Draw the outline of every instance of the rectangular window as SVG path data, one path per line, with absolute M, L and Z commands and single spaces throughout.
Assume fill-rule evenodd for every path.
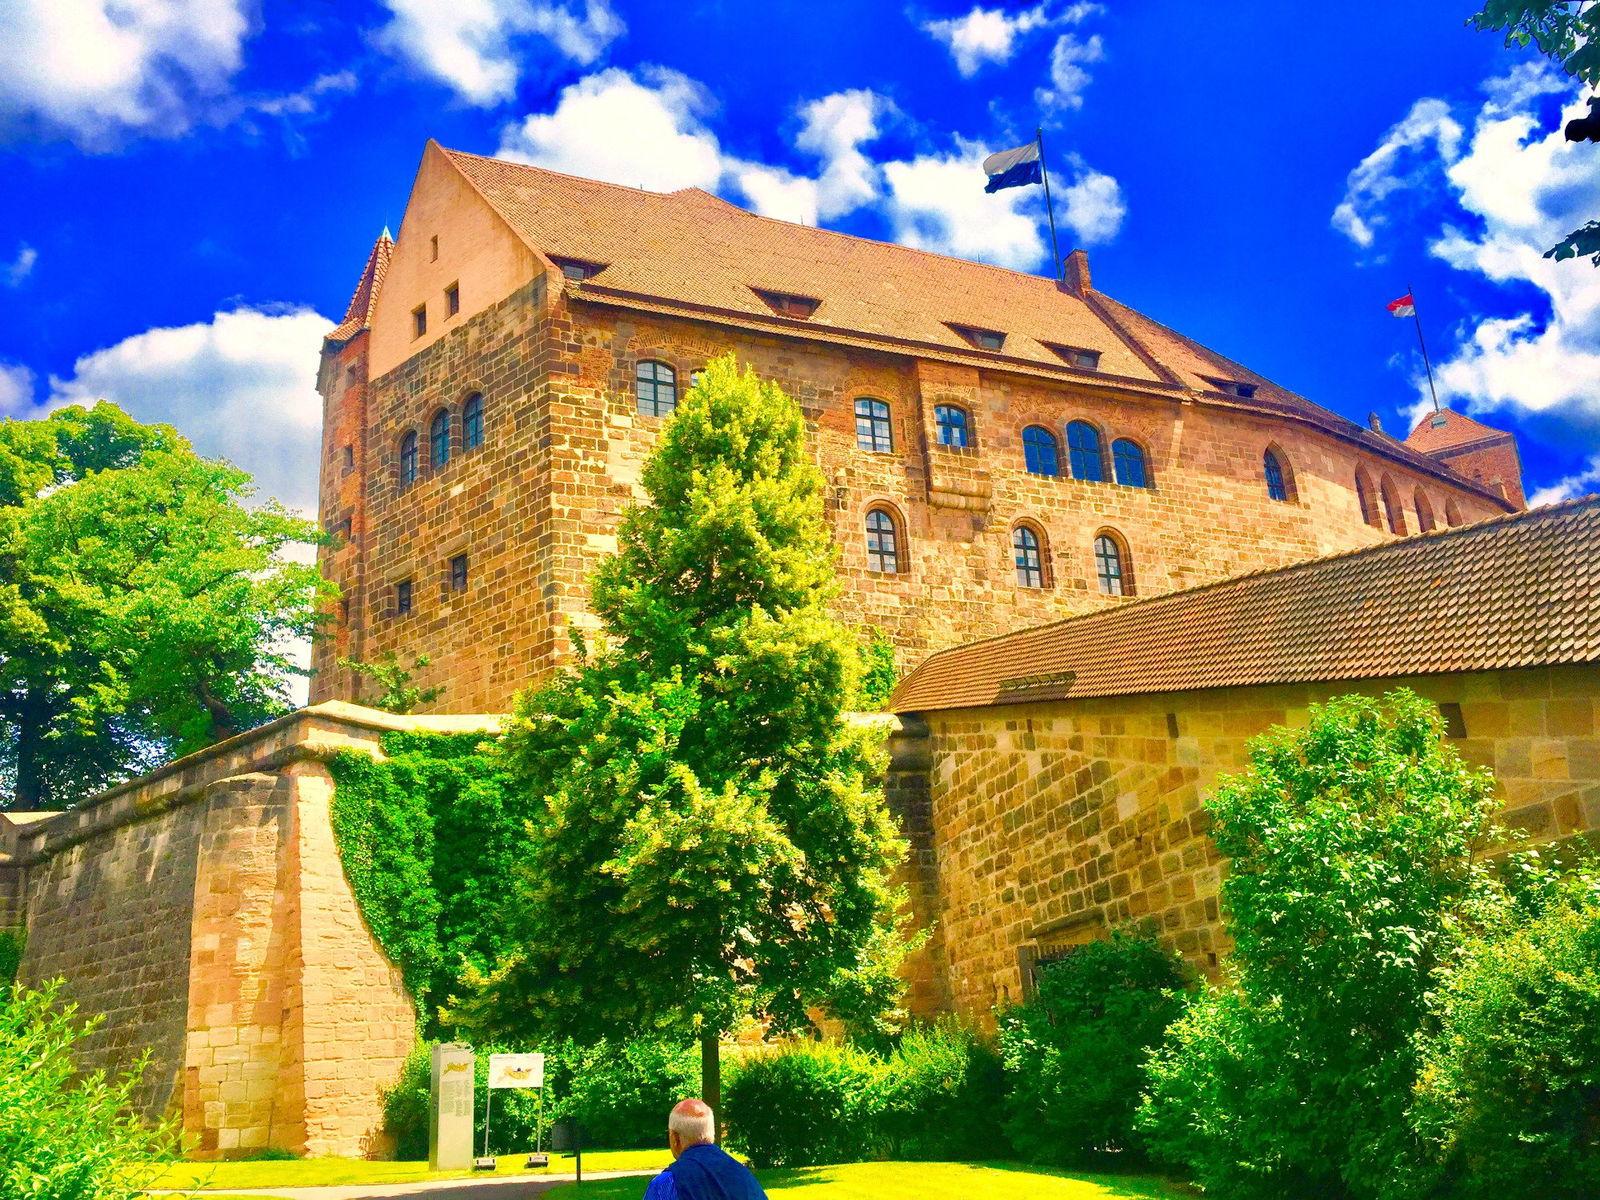
M 399 581 L 395 586 L 395 610 L 397 617 L 411 614 L 413 605 L 413 586 L 411 580 Z
M 460 309 L 459 290 L 458 284 L 452 284 L 445 289 L 445 296 L 447 316 L 453 316 L 459 314 Z
M 341 623 L 348 624 L 350 612 L 350 602 L 348 598 L 342 598 L 340 601 L 340 619 Z
M 427 323 L 426 304 L 417 307 L 413 312 L 414 337 L 421 337 L 427 332 Z
M 342 465 L 344 470 L 348 471 L 353 469 L 355 464 L 354 459 L 353 445 L 345 445 L 342 449 Z
M 449 567 L 450 587 L 452 591 L 463 591 L 467 588 L 468 576 L 468 558 L 465 553 L 451 557 Z
M 869 398 L 860 398 L 854 403 L 858 447 L 873 453 L 891 453 L 893 448 L 889 406 L 886 402 Z
M 431 261 L 437 261 L 439 256 L 439 239 L 437 235 L 431 236 Z

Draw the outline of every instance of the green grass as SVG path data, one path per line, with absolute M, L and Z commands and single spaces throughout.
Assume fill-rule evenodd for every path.
M 206 1191 L 206 1200 L 221 1200 L 220 1194 L 244 1189 L 388 1184 L 491 1176 L 489 1171 L 429 1172 L 426 1162 L 389 1162 L 328 1158 L 283 1161 L 187 1162 L 169 1164 L 142 1186 L 154 1189 L 193 1189 Z M 582 1162 L 586 1173 L 625 1170 L 659 1170 L 671 1160 L 665 1147 L 647 1150 L 585 1151 Z M 570 1174 L 574 1168 L 571 1154 L 551 1152 L 548 1168 L 525 1168 L 525 1153 L 499 1156 L 495 1175 Z
M 757 1173 L 764 1187 L 772 1197 L 792 1197 L 796 1200 L 1169 1200 L 1192 1200 L 1195 1192 L 1154 1177 L 1076 1174 L 1000 1162 L 978 1164 L 878 1162 Z M 637 1200 L 643 1192 L 638 1178 L 559 1186 L 547 1193 L 548 1200 Z

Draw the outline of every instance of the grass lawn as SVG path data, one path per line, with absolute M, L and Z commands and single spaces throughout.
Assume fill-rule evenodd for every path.
M 247 1189 L 388 1184 L 491 1176 L 487 1171 L 430 1172 L 425 1161 L 389 1162 L 328 1158 L 283 1161 L 171 1163 L 142 1186 L 153 1189 L 206 1190 L 208 1200 L 223 1200 L 219 1194 Z M 644 1150 L 584 1151 L 584 1173 L 623 1170 L 658 1170 L 670 1162 L 670 1153 L 664 1148 Z M 526 1152 L 498 1157 L 496 1175 L 571 1174 L 574 1160 L 569 1153 L 551 1153 L 548 1168 L 525 1168 Z
M 805 1200 L 1181 1200 L 1192 1200 L 1195 1192 L 1153 1177 L 1076 1174 L 1000 1162 L 982 1164 L 879 1162 L 760 1172 L 761 1182 L 770 1195 Z M 645 1182 L 636 1178 L 563 1185 L 548 1192 L 548 1200 L 640 1200 Z

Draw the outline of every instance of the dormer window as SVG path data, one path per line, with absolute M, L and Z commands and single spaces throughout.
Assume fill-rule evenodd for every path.
M 998 351 L 1002 349 L 1006 335 L 1002 332 L 967 326 L 947 323 L 951 329 L 961 336 L 977 349 L 988 351 Z
M 552 257 L 551 261 L 559 268 L 566 279 L 573 282 L 582 282 L 593 277 L 605 269 L 606 264 L 571 258 Z
M 1101 356 L 1100 351 L 1045 342 L 1044 345 L 1069 365 L 1084 370 L 1098 370 Z
M 820 305 L 820 300 L 795 294 L 775 292 L 757 288 L 750 289 L 777 314 L 798 319 L 809 319 Z
M 1256 394 L 1257 385 L 1245 382 L 1218 378 L 1204 377 L 1208 383 L 1212 384 L 1217 390 L 1231 396 L 1247 399 L 1251 398 Z

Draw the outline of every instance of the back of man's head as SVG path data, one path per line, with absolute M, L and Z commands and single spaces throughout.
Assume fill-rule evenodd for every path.
M 671 1111 L 668 1124 L 669 1134 L 675 1135 L 683 1147 L 715 1143 L 715 1119 L 712 1109 L 701 1100 L 690 1098 L 679 1102 Z

